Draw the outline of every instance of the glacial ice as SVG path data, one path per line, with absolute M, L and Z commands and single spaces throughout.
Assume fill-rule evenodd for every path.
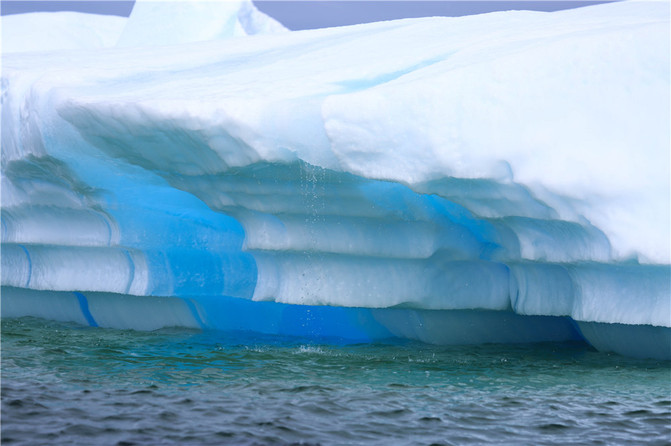
M 19 17 L 3 17 L 2 124 L 2 316 L 31 315 L 92 325 L 142 329 L 179 326 L 335 337 L 366 342 L 394 336 L 439 343 L 520 342 L 585 339 L 599 349 L 631 355 L 671 359 L 671 262 L 669 10 L 668 2 L 621 2 L 550 13 L 512 11 L 457 18 L 412 19 L 290 33 L 245 2 L 137 4 L 128 22 L 103 44 L 46 46 L 35 54 L 21 26 L 4 26 Z M 69 31 L 85 38 L 91 27 L 73 18 Z M 166 22 L 181 32 L 166 33 Z

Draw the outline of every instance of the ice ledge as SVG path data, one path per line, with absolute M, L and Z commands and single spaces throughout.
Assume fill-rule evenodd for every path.
M 39 291 L 10 287 L 2 287 L 2 318 L 31 316 L 60 321 L 68 321 L 90 326 L 123 329 L 152 330 L 167 327 L 180 327 L 229 331 L 249 331 L 261 333 L 308 337 L 335 342 L 373 342 L 393 338 L 409 339 L 440 345 L 461 345 L 491 343 L 513 343 L 554 342 L 584 340 L 599 350 L 634 357 L 671 360 L 671 328 L 650 326 L 578 322 L 566 317 L 521 316 L 507 311 L 380 309 L 293 305 L 270 302 L 259 302 L 219 296 L 193 298 L 130 296 L 122 294 Z

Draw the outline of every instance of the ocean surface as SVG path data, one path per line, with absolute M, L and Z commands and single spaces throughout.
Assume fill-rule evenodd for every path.
M 636 360 L 595 351 L 582 344 L 491 345 L 448 347 L 406 342 L 348 345 L 332 340 L 285 338 L 246 333 L 203 332 L 179 329 L 144 332 L 90 328 L 29 318 L 2 320 L 2 444 L 132 445 L 171 444 L 217 445 L 356 444 L 402 445 L 465 444 L 671 444 L 671 364 L 667 362 Z

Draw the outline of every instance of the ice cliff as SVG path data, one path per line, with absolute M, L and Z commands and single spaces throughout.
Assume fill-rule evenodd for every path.
M 3 17 L 2 99 L 2 316 L 33 315 L 96 325 L 148 329 L 171 325 L 329 336 L 366 341 L 396 336 L 441 343 L 545 341 L 584 338 L 597 348 L 632 355 L 671 359 L 671 293 L 669 4 L 665 2 L 622 2 L 551 13 L 513 11 L 457 18 L 413 19 L 290 33 L 245 2 L 140 2 L 122 28 L 117 19 L 97 45 L 85 44 L 90 22 L 54 14 L 54 22 L 70 20 L 69 34 L 37 53 L 20 26 L 6 26 L 19 18 Z M 82 31 L 82 46 L 69 44 L 76 29 Z

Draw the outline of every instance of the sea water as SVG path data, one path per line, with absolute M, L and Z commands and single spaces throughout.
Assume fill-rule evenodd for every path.
M 409 342 L 346 345 L 336 339 L 287 338 L 246 333 L 204 332 L 177 328 L 150 332 L 92 328 L 28 318 L 2 320 L 2 444 L 119 444 L 234 444 L 239 445 L 331 444 L 669 444 L 671 440 L 671 363 L 634 359 L 598 352 L 581 343 L 551 343 L 524 345 L 438 346 Z

